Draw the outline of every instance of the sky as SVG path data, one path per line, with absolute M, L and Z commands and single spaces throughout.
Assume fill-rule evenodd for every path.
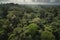
M 30 4 L 28 3 L 32 4 L 32 3 L 36 2 L 41 4 L 45 4 L 49 3 L 52 4 L 50 3 L 59 4 L 60 6 L 60 0 L 0 0 L 0 3 L 18 3 L 19 4 L 26 3 Z M 35 2 L 33 2 L 33 1 L 34 1 Z

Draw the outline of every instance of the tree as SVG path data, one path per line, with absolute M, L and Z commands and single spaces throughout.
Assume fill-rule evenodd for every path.
M 9 40 L 21 40 L 22 28 L 18 27 L 16 27 L 13 31 L 12 35 L 11 33 L 8 39 Z
M 55 39 L 54 35 L 50 32 L 46 30 L 44 31 L 42 31 L 41 34 L 41 40 L 55 40 Z
M 31 24 L 25 28 L 27 28 L 26 32 L 27 30 L 29 34 L 30 32 L 30 34 L 33 35 L 38 31 L 38 25 L 34 23 Z

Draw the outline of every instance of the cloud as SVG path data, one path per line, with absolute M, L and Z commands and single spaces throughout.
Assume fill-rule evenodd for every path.
M 9 2 L 17 3 L 22 2 L 24 1 L 22 0 L 9 0 Z
M 0 3 L 14 3 L 23 4 L 21 3 L 25 4 L 24 3 L 30 4 L 34 3 L 33 0 L 0 0 Z M 36 1 L 41 4 L 42 3 L 48 3 L 46 4 L 51 3 L 49 4 L 53 3 L 57 4 L 55 3 L 60 4 L 60 0 L 36 0 Z M 36 3 L 35 2 L 35 4 L 36 4 Z M 35 0 L 34 0 L 34 1 L 35 1 Z
M 55 2 L 55 0 L 50 0 L 50 2 Z
M 0 2 L 8 1 L 10 0 L 0 0 Z
M 10 0 L 0 0 L 0 3 L 3 3 L 8 1 Z

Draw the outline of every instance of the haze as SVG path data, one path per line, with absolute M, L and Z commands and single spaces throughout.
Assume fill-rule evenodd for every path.
M 24 4 L 53 4 L 51 3 L 55 4 L 59 4 L 60 6 L 60 0 L 0 0 L 0 3 L 13 3 Z

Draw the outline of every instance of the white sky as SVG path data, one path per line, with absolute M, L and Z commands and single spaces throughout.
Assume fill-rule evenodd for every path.
M 24 0 L 0 0 L 3 2 L 10 2 L 17 3 L 24 2 Z M 54 2 L 55 2 L 55 0 L 39 0 L 44 2 L 46 1 L 49 2 L 47 1 Z M 25 2 L 32 2 L 32 0 L 25 0 Z
M 29 4 L 33 4 L 31 3 L 38 4 L 38 3 L 31 2 L 33 1 L 31 0 L 24 0 L 26 1 L 22 0 L 0 0 L 0 3 L 14 3 L 23 4 L 27 4 L 25 3 Z M 49 3 L 50 4 L 54 2 L 56 2 L 53 4 L 57 4 L 56 3 L 60 5 L 60 0 L 38 0 L 39 3 L 40 4 L 48 4 Z
M 24 2 L 24 0 L 8 0 L 8 2 L 18 3 L 23 2 Z M 25 0 L 26 3 L 27 2 L 32 2 L 32 0 Z
M 1 3 L 32 3 L 32 0 L 5 0 L 7 1 L 3 0 L 1 1 L 0 2 Z
M 55 0 L 50 0 L 50 2 L 55 2 Z
M 24 2 L 24 0 L 9 0 L 9 2 L 19 3 L 20 2 Z M 25 2 L 32 2 L 32 0 L 25 0 Z M 51 2 L 55 2 L 55 0 L 49 0 Z M 40 1 L 44 1 L 46 0 L 42 0 Z M 47 1 L 48 1 L 48 0 L 47 0 Z

